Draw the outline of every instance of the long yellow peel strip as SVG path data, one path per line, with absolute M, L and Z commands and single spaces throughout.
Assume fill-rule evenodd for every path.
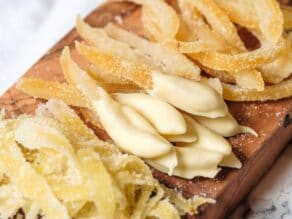
M 65 83 L 60 83 L 51 81 L 47 81 L 39 79 L 33 78 L 23 78 L 18 81 L 16 88 L 34 97 L 45 99 L 55 98 L 60 99 L 64 101 L 68 104 L 73 106 L 84 107 L 89 106 L 87 99 L 73 86 Z
M 151 69 L 144 64 L 128 60 L 124 58 L 111 55 L 98 50 L 96 48 L 85 45 L 86 44 L 76 42 L 76 48 L 80 54 L 81 54 L 91 62 L 96 65 L 108 70 L 112 74 L 116 75 L 119 77 L 123 77 L 132 81 L 141 87 L 146 89 L 150 89 L 152 84 L 151 73 Z
M 235 55 L 222 53 L 218 52 L 210 51 L 194 54 L 188 54 L 191 58 L 199 62 L 206 67 L 217 70 L 230 71 L 230 72 L 237 71 L 241 71 L 247 69 L 251 69 L 261 65 L 272 61 L 283 51 L 284 47 L 284 42 L 280 42 L 279 44 L 275 45 L 268 45 L 253 51 L 236 54 Z
M 264 91 L 249 90 L 243 89 L 233 85 L 223 84 L 224 96 L 225 100 L 236 101 L 258 101 L 275 100 L 282 99 L 288 97 L 290 97 L 292 93 L 292 81 L 290 78 L 289 80 L 281 82 L 281 83 L 274 85 L 266 86 Z

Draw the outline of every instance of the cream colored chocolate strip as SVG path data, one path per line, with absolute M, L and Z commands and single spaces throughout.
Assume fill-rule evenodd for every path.
M 145 161 L 151 166 L 157 169 L 162 172 L 166 173 L 171 176 L 172 174 L 173 176 L 174 169 L 177 167 L 178 163 L 177 154 L 175 148 L 173 147 L 171 151 L 166 154 L 156 158 L 150 159 L 146 159 Z M 183 177 L 182 175 L 181 177 Z
M 173 142 L 180 142 L 191 143 L 197 141 L 198 139 L 195 127 L 192 124 L 189 120 L 186 120 L 187 131 L 183 134 L 179 135 L 166 135 L 164 136 L 168 141 Z
M 173 105 L 182 110 L 194 115 L 199 115 L 214 118 L 225 116 L 228 112 L 228 108 L 221 95 L 217 91 L 210 87 L 200 82 L 191 81 L 186 79 L 175 76 L 166 75 L 158 72 L 152 72 L 153 89 L 147 91 L 150 95 L 155 96 Z
M 144 94 L 135 93 L 131 94 L 126 94 L 118 93 L 113 96 L 119 103 L 127 105 L 134 109 L 151 122 L 152 125 L 156 128 L 159 133 L 167 135 L 175 135 L 184 134 L 187 130 L 185 121 L 183 117 L 180 112 L 170 105 L 154 97 Z
M 225 138 L 203 126 L 194 119 L 189 116 L 185 115 L 184 117 L 187 123 L 188 123 L 193 126 L 193 128 L 197 134 L 198 140 L 194 142 L 190 143 L 177 143 L 177 146 L 181 147 L 194 146 L 194 147 L 203 149 L 216 152 L 225 155 L 227 155 L 231 153 L 231 146 L 227 140 Z
M 222 136 L 226 137 L 230 137 L 240 133 L 249 133 L 257 137 L 258 136 L 257 134 L 252 128 L 244 126 L 240 126 L 238 123 L 230 113 L 229 113 L 225 116 L 211 119 L 206 117 L 198 116 L 194 116 L 194 117 L 197 121 L 211 130 L 217 133 Z
M 241 162 L 236 156 L 234 153 L 232 153 L 229 155 L 224 157 L 221 161 L 219 165 L 219 166 L 226 167 L 236 168 L 238 169 L 242 167 L 242 163 Z
M 100 116 L 101 122 L 107 132 L 116 144 L 122 149 L 141 157 L 150 158 L 160 156 L 168 152 L 172 147 L 170 143 L 159 135 L 150 125 L 144 118 L 134 111 L 131 112 L 132 119 L 130 121 L 128 116 L 125 114 L 127 110 L 111 98 L 107 92 L 96 84 L 94 80 L 90 78 L 88 74 L 77 66 L 71 58 L 70 53 L 68 48 L 65 48 L 61 57 L 61 63 L 65 77 L 67 78 L 67 81 L 75 85 L 91 102 L 92 109 Z M 138 121 L 140 125 L 139 129 L 136 126 Z M 143 129 L 141 125 L 141 124 L 143 124 Z
M 93 47 L 77 42 L 76 47 L 79 53 L 93 63 L 99 65 L 103 65 L 112 74 L 127 78 L 145 89 L 150 95 L 155 96 L 167 102 L 180 109 L 192 114 L 205 116 L 213 118 L 224 116 L 227 114 L 228 108 L 222 97 L 212 88 L 199 82 L 192 81 L 172 75 L 166 75 L 148 68 L 146 65 L 139 63 L 130 61 L 121 57 L 113 56 L 105 53 Z

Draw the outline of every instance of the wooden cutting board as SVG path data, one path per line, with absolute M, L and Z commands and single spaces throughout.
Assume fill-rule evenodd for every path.
M 228 103 L 231 112 L 240 123 L 254 128 L 259 133 L 259 138 L 243 134 L 229 139 L 233 146 L 233 151 L 240 157 L 244 165 L 240 170 L 225 169 L 214 179 L 197 178 L 193 180 L 187 180 L 169 176 L 154 170 L 154 176 L 167 186 L 174 188 L 182 192 L 184 196 L 189 197 L 196 195 L 201 195 L 213 198 L 217 200 L 217 204 L 208 204 L 201 207 L 199 213 L 195 218 L 225 218 L 249 192 L 259 180 L 270 168 L 284 147 L 292 137 L 292 124 L 290 126 L 292 114 L 292 98 L 279 101 L 260 103 Z M 123 26 L 129 30 L 142 34 L 142 30 L 140 20 L 140 8 L 133 4 L 127 3 L 115 3 L 111 2 L 105 4 L 93 12 L 87 17 L 86 21 L 93 26 L 101 27 L 108 23 L 117 21 L 121 18 L 124 18 Z M 25 76 L 32 76 L 55 81 L 64 81 L 59 62 L 59 56 L 64 46 L 68 45 L 73 49 L 74 45 L 74 40 L 80 39 L 75 30 L 72 30 L 37 62 L 36 64 L 29 69 Z M 5 108 L 7 113 L 8 117 L 14 117 L 24 113 L 33 113 L 36 107 L 40 101 L 35 99 L 20 92 L 13 86 L 0 98 L 0 108 Z M 76 59 L 81 60 L 73 50 L 73 53 Z M 189 219 L 195 217 L 185 216 Z

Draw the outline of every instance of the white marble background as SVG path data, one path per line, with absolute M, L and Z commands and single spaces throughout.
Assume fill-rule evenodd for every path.
M 104 0 L 27 0 L 0 0 L 0 25 L 1 29 L 0 36 L 0 93 L 2 93 L 14 82 L 43 54 L 59 39 L 72 28 L 77 14 L 84 16 Z M 252 211 L 246 217 L 250 219 L 292 219 L 292 145 L 285 151 L 269 173 L 254 190 L 249 196 L 248 201 Z

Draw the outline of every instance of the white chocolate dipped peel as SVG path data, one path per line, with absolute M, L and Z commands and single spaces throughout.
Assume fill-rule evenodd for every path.
M 150 159 L 145 160 L 149 165 L 161 171 L 162 172 L 166 173 L 171 176 L 172 174 L 173 176 L 174 169 L 177 167 L 178 163 L 177 154 L 175 148 L 173 147 L 171 151 L 166 154 L 156 158 Z
M 213 152 L 213 151 L 224 155 L 225 156 L 230 154 L 231 152 L 231 146 L 227 140 L 221 136 L 215 133 L 209 129 L 203 126 L 189 116 L 185 115 L 185 119 L 192 124 L 193 127 L 196 132 L 198 139 L 197 141 L 190 143 L 177 143 L 177 146 L 184 147 L 191 147 L 193 146 L 199 148 L 205 149 Z
M 242 167 L 242 163 L 241 162 L 236 156 L 234 153 L 233 153 L 229 154 L 230 155 L 224 157 L 221 161 L 219 165 L 219 166 L 226 167 L 236 168 L 240 168 Z
M 127 117 L 123 111 L 121 105 L 114 101 L 106 91 L 100 87 L 98 87 L 94 80 L 90 78 L 88 74 L 77 66 L 71 59 L 69 49 L 66 47 L 61 57 L 61 62 L 64 74 L 68 81 L 73 84 L 91 101 L 92 109 L 99 114 L 102 124 L 109 135 L 119 147 L 126 151 L 145 158 L 151 158 L 161 156 L 171 150 L 171 144 L 159 135 L 155 130 L 150 130 L 140 129 L 133 124 Z M 137 119 L 141 122 L 141 118 Z M 145 120 L 146 123 L 149 123 Z
M 182 142 L 187 143 L 191 143 L 197 141 L 197 135 L 195 127 L 193 125 L 192 121 L 189 119 L 185 119 L 187 129 L 185 133 L 180 135 L 165 135 L 164 137 L 169 141 L 173 143 Z
M 241 133 L 249 133 L 255 136 L 258 136 L 256 132 L 251 128 L 246 126 L 242 126 L 238 124 L 238 123 L 230 113 L 229 113 L 225 116 L 211 119 L 206 117 L 198 116 L 194 116 L 195 119 L 200 123 L 215 132 L 222 136 L 226 137 L 230 137 Z
M 228 109 L 226 104 L 220 94 L 212 88 L 199 82 L 192 81 L 182 78 L 175 76 L 166 75 L 158 72 L 152 72 L 152 89 L 147 91 L 149 94 L 160 98 L 182 110 L 194 115 L 200 115 L 212 118 L 214 118 L 226 115 Z
M 178 165 L 175 169 L 174 171 L 174 175 L 189 179 L 192 179 L 197 176 L 201 176 L 211 178 L 215 177 L 216 175 L 220 170 L 221 169 L 217 167 L 220 162 L 222 159 L 222 154 L 215 152 L 210 151 L 199 148 L 193 147 L 176 147 L 177 156 L 178 160 Z
M 178 135 L 186 133 L 187 129 L 185 120 L 180 112 L 170 105 L 154 97 L 147 95 L 148 94 L 137 93 L 125 94 L 119 93 L 114 95 L 114 97 L 119 103 L 127 105 L 134 109 L 147 119 L 156 129 L 160 133 L 164 135 Z

